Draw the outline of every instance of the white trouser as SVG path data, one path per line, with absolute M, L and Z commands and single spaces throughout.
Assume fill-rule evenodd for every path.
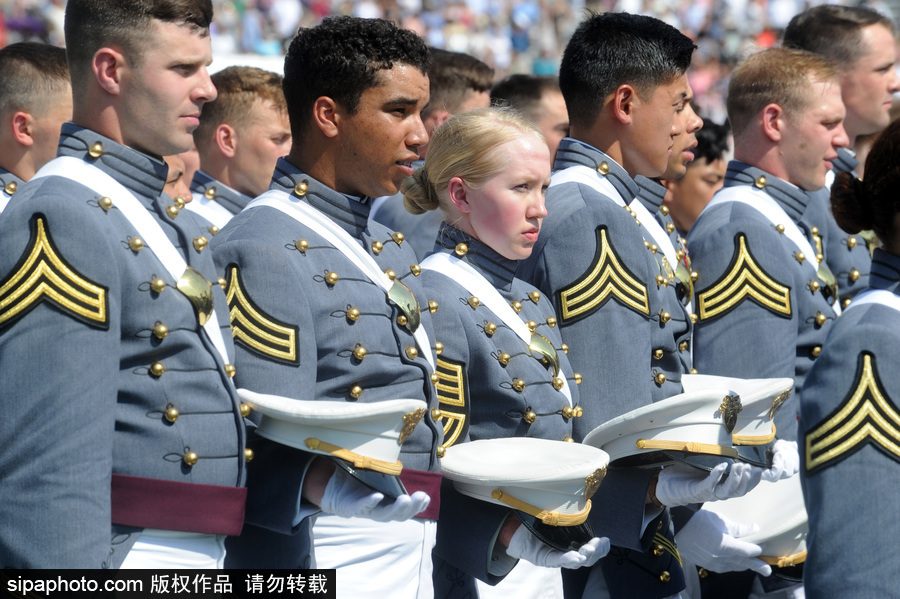
M 382 523 L 360 518 L 344 518 L 330 514 L 321 514 L 316 517 L 312 528 L 314 547 L 314 568 L 336 569 L 336 585 L 338 598 L 355 599 L 362 597 L 389 597 L 393 599 L 433 599 L 433 591 L 431 554 L 436 538 L 436 522 L 432 520 L 413 519 L 403 522 Z
M 144 529 L 127 555 L 121 567 L 127 569 L 223 569 L 225 555 L 224 535 L 218 535 L 149 529 Z
M 481 581 L 476 579 L 479 599 L 504 599 L 508 598 L 523 599 L 563 599 L 563 592 L 561 570 L 557 568 L 549 568 L 538 566 L 524 560 L 519 560 L 517 564 L 504 579 L 495 586 L 491 586 Z

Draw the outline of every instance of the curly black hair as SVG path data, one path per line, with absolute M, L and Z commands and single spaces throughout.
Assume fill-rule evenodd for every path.
M 330 97 L 353 115 L 364 91 L 377 85 L 379 71 L 393 68 L 397 63 L 413 66 L 423 73 L 427 73 L 430 63 L 429 51 L 424 41 L 411 31 L 398 28 L 394 23 L 380 19 L 365 19 L 343 16 L 325 18 L 317 27 L 301 29 L 292 40 L 285 59 L 283 87 L 294 140 L 301 139 L 309 122 L 313 104 L 318 97 Z

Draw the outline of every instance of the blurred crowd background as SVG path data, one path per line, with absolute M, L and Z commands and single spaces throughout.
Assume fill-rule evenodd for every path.
M 327 15 L 340 14 L 391 19 L 421 35 L 432 46 L 473 55 L 494 67 L 498 79 L 510 73 L 554 74 L 567 40 L 586 10 L 643 13 L 662 19 L 696 40 L 698 47 L 690 77 L 700 114 L 721 123 L 725 120 L 724 98 L 730 71 L 740 59 L 757 48 L 775 45 L 792 16 L 818 2 L 803 0 L 213 0 L 215 15 L 212 34 L 214 69 L 244 63 L 280 71 L 280 58 L 297 27 L 314 25 Z M 39 40 L 63 46 L 63 25 L 66 0 L 0 0 L 0 46 L 24 40 Z M 855 5 L 865 4 L 895 18 L 900 14 L 900 0 L 877 0 L 869 2 L 843 2 Z

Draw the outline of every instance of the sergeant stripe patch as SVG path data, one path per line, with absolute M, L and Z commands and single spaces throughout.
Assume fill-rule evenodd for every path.
M 298 365 L 300 361 L 299 350 L 298 327 L 280 321 L 268 315 L 255 305 L 245 291 L 238 267 L 232 264 L 228 266 L 226 298 L 228 302 L 232 334 L 236 342 L 266 358 L 290 365 Z
M 31 243 L 14 271 L 0 283 L 0 328 L 10 326 L 42 302 L 48 302 L 66 314 L 97 328 L 107 329 L 109 325 L 107 288 L 84 278 L 69 265 L 58 252 L 52 240 L 43 215 L 38 215 L 31 221 L 32 234 Z
M 563 324 L 570 324 L 591 315 L 611 298 L 628 308 L 644 315 L 650 315 L 647 287 L 621 263 L 608 236 L 607 227 L 601 226 L 596 229 L 596 247 L 595 258 L 586 272 L 570 286 L 559 291 L 560 305 Z
M 871 444 L 896 461 L 900 462 L 900 415 L 894 402 L 888 397 L 879 380 L 875 363 L 875 356 L 868 352 L 860 352 L 858 359 L 858 366 L 855 387 L 837 409 L 806 435 L 806 471 L 813 474 L 849 456 L 867 444 Z
M 744 300 L 748 299 L 783 318 L 791 318 L 790 287 L 781 284 L 765 272 L 756 262 L 749 250 L 745 235 L 739 233 L 735 238 L 735 251 L 729 270 L 717 281 L 698 295 L 699 311 L 699 319 L 705 320 L 724 315 L 741 304 Z
M 469 407 L 466 401 L 467 387 L 465 364 L 438 356 L 436 364 L 436 372 L 438 379 L 436 386 L 444 432 L 444 441 L 442 445 L 445 449 L 451 446 L 459 439 L 464 439 L 467 434 Z

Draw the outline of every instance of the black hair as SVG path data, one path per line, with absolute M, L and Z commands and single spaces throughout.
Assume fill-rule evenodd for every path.
M 698 143 L 693 152 L 695 156 L 695 160 L 704 159 L 709 163 L 724 158 L 729 149 L 728 144 L 728 137 L 730 129 L 728 124 L 719 124 L 707 118 L 703 118 L 703 126 L 700 130 L 696 132 L 696 138 Z

